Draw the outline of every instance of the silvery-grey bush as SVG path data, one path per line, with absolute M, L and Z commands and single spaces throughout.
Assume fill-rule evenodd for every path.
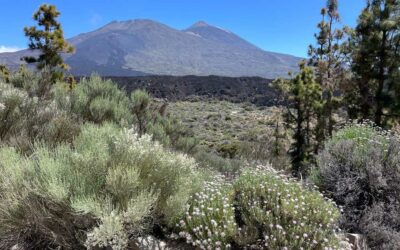
M 318 169 L 314 172 L 313 177 L 318 186 L 337 202 L 343 209 L 341 227 L 350 232 L 365 234 L 371 247 L 377 249 L 396 249 L 400 244 L 400 142 L 397 136 L 391 133 L 367 124 L 352 124 L 337 132 L 331 140 L 327 142 L 324 149 L 318 158 Z

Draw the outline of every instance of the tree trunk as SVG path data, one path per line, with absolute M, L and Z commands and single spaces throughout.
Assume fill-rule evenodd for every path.
M 385 73 L 386 55 L 386 46 L 387 32 L 383 32 L 382 39 L 382 41 L 380 53 L 380 63 L 378 77 L 378 86 L 375 98 L 376 103 L 375 118 L 375 124 L 379 126 L 383 125 L 382 124 L 383 108 L 383 90 L 386 77 Z

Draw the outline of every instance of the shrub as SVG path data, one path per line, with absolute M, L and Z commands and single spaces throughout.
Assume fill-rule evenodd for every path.
M 34 73 L 35 72 L 29 70 L 24 66 L 20 66 L 19 70 L 12 72 L 9 77 L 9 83 L 13 86 L 17 88 L 23 89 L 27 91 L 32 88 L 36 85 L 37 77 L 38 75 Z
M 104 80 L 99 76 L 94 74 L 89 78 L 83 78 L 76 87 L 72 90 L 71 97 L 71 104 L 72 112 L 80 115 L 84 120 L 96 123 L 109 122 L 122 123 L 120 122 L 130 123 L 132 120 L 132 116 L 129 109 L 129 99 L 124 91 L 120 90 L 111 80 Z
M 8 67 L 6 66 L 8 65 L 0 64 L 0 77 L 4 82 L 8 83 L 9 81 L 9 76 L 10 72 Z
M 150 102 L 151 100 L 149 95 L 146 91 L 140 90 L 135 90 L 135 91 L 131 93 L 131 103 L 130 105 L 131 111 L 135 118 L 135 122 L 137 125 L 139 135 L 146 133 L 146 129 L 147 125 L 151 120 L 151 112 L 149 112 L 149 108 Z
M 26 158 L 9 147 L 0 148 L 0 239 L 5 248 L 17 243 L 28 243 L 32 239 L 34 245 L 73 248 L 82 248 L 85 240 L 87 247 L 109 246 L 118 249 L 126 248 L 126 239 L 151 228 L 154 223 L 169 225 L 182 215 L 191 194 L 199 189 L 203 175 L 198 172 L 194 160 L 184 155 L 166 150 L 148 135 L 140 137 L 131 130 L 121 129 L 117 125 L 106 124 L 100 127 L 88 124 L 84 126 L 79 136 L 74 140 L 72 148 L 64 144 L 52 149 L 44 145 L 36 145 L 33 156 Z M 79 216 L 88 217 L 83 222 Z M 15 236 L 21 234 L 25 236 L 21 238 Z
M 262 163 L 267 164 L 271 164 L 275 169 L 280 170 L 284 170 L 288 171 L 290 167 L 290 158 L 287 152 L 286 148 L 280 143 L 284 144 L 285 140 L 279 137 L 276 141 L 274 137 L 274 143 L 269 143 L 254 141 L 250 141 L 240 142 L 239 145 L 238 156 L 252 162 Z M 267 138 L 264 140 L 268 140 Z
M 367 124 L 350 124 L 340 130 L 326 143 L 325 148 L 318 158 L 318 168 L 314 171 L 313 178 L 316 184 L 339 204 L 344 210 L 341 226 L 350 232 L 366 234 L 370 247 L 377 249 L 395 249 L 400 243 L 400 222 L 399 217 L 400 205 L 400 142 L 398 138 L 390 133 Z
M 258 239 L 262 236 L 262 243 L 269 249 L 322 249 L 332 247 L 336 247 L 337 241 L 335 234 L 337 220 L 339 216 L 338 208 L 331 202 L 325 200 L 319 192 L 311 190 L 307 190 L 296 182 L 269 172 L 261 168 L 262 169 L 249 170 L 245 171 L 235 183 L 235 204 L 237 209 L 239 224 L 242 229 L 241 234 L 237 239 L 241 240 L 243 244 L 256 244 Z
M 196 147 L 198 144 L 198 140 L 194 138 L 191 132 L 178 120 L 172 117 L 167 116 L 157 113 L 153 115 L 151 122 L 147 126 L 147 132 L 153 135 L 154 139 L 161 142 L 164 145 L 186 153 L 192 154 L 196 152 Z
M 204 190 L 195 194 L 189 206 L 187 206 L 186 217 L 177 224 L 179 231 L 179 236 L 185 239 L 186 243 L 204 249 L 229 249 L 237 232 L 237 228 L 234 216 L 234 209 L 230 192 L 232 188 L 230 185 L 225 183 L 223 177 L 219 176 L 216 176 L 213 181 L 204 183 Z
M 27 94 L 31 97 L 35 96 L 41 99 L 51 99 L 53 96 L 52 90 L 53 78 L 53 74 L 50 69 L 51 68 L 46 67 L 39 71 L 35 72 L 28 69 L 22 65 L 18 70 L 9 75 L 9 83 L 13 86 L 17 88 L 21 89 L 27 92 Z
M 204 168 L 209 169 L 215 172 L 221 173 L 225 175 L 231 175 L 233 176 L 237 174 L 243 166 L 244 165 L 243 161 L 236 159 L 232 159 L 224 158 L 216 154 L 207 152 L 204 150 L 199 149 L 194 156 L 194 157 L 200 166 Z
M 25 107 L 27 104 L 26 100 L 27 96 L 25 92 L 17 89 L 8 84 L 0 81 L 0 122 L 1 120 L 0 127 L 0 140 L 4 140 L 9 133 L 14 133 L 21 129 L 19 122 L 22 118 L 24 114 L 23 114 Z
M 0 125 L 0 140 L 9 145 L 15 146 L 20 150 L 24 152 L 29 152 L 34 141 L 44 141 L 49 144 L 54 145 L 64 142 L 71 142 L 74 136 L 79 133 L 80 124 L 71 114 L 59 108 L 53 100 L 40 100 L 37 96 L 30 97 L 25 90 L 14 87 L 10 84 L 7 84 L 0 81 L 0 120 L 2 121 Z
M 237 154 L 239 150 L 239 146 L 237 142 L 231 142 L 233 143 L 229 143 L 223 144 L 218 146 L 217 151 L 220 154 L 224 157 L 227 158 L 234 158 Z
M 243 172 L 240 177 L 231 184 L 227 183 L 221 178 L 205 183 L 203 192 L 196 193 L 187 208 L 186 216 L 178 223 L 179 235 L 189 243 L 202 249 L 223 249 L 252 247 L 258 249 L 321 249 L 337 247 L 338 242 L 336 234 L 339 211 L 332 201 L 325 200 L 319 192 L 307 189 L 297 182 L 289 179 L 265 168 L 248 169 Z

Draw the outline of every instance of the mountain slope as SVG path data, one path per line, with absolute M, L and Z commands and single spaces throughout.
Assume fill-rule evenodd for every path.
M 71 73 L 78 75 L 87 75 L 94 71 L 102 75 L 126 76 L 147 75 L 210 75 L 233 76 L 260 76 L 270 78 L 285 75 L 289 71 L 295 71 L 300 58 L 281 54 L 264 51 L 249 43 L 231 32 L 210 25 L 204 22 L 198 22 L 187 29 L 181 31 L 151 20 L 140 19 L 136 20 L 118 22 L 114 21 L 97 30 L 79 35 L 68 40 L 76 47 L 76 54 L 65 56 L 66 61 L 71 67 Z M 5 63 L 15 67 L 19 62 L 20 56 L 32 53 L 26 50 L 13 53 L 6 53 L 0 54 L 0 63 Z

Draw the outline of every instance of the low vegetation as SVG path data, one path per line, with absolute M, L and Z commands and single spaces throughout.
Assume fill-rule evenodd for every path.
M 279 107 L 261 108 L 251 104 L 238 104 L 222 101 L 201 101 L 187 102 L 170 103 L 169 108 L 171 115 L 182 121 L 182 123 L 193 131 L 193 135 L 198 139 L 199 145 L 203 151 L 216 154 L 223 157 L 233 159 L 233 161 L 243 160 L 252 162 L 267 163 L 272 163 L 275 168 L 280 169 L 288 169 L 290 165 L 289 160 L 286 153 L 290 145 L 289 133 L 284 126 L 281 115 L 282 109 Z M 265 145 L 265 141 L 271 141 L 271 143 Z
M 287 104 L 285 108 L 258 108 L 252 105 L 223 102 L 180 102 L 168 104 L 153 99 L 143 89 L 127 93 L 112 82 L 94 74 L 77 82 L 72 76 L 64 77 L 66 67 L 60 53 L 74 51 L 63 37 L 61 26 L 56 20 L 60 13 L 51 5 L 42 5 L 34 18 L 45 31 L 33 26 L 24 31 L 31 41 L 30 48 L 39 50 L 39 58 L 24 58 L 28 62 L 36 62 L 37 72 L 21 66 L 16 72 L 0 66 L 0 249 L 133 249 L 138 247 L 140 239 L 149 236 L 196 249 L 335 249 L 342 247 L 341 231 L 364 234 L 371 249 L 397 249 L 400 244 L 400 138 L 398 124 L 399 102 L 399 1 L 368 1 L 355 29 L 335 29 L 339 20 L 338 1 L 329 0 L 323 10 L 316 47 L 310 46 L 310 60 L 300 64 L 300 72 L 287 79 L 278 79 L 275 83 Z M 347 121 L 345 126 L 337 127 L 339 119 Z
M 62 144 L 52 149 L 40 144 L 35 147 L 31 157 L 25 157 L 17 153 L 14 148 L 4 147 L 0 150 L 1 160 L 1 215 L 0 238 L 7 242 L 17 235 L 24 235 L 17 240 L 27 241 L 35 237 L 41 237 L 41 247 L 53 244 L 68 248 L 74 247 L 62 241 L 64 233 L 77 240 L 82 240 L 71 228 L 80 221 L 61 227 L 63 216 L 59 219 L 60 225 L 51 225 L 52 221 L 44 222 L 39 218 L 46 213 L 51 216 L 61 216 L 52 210 L 51 203 L 66 208 L 71 217 L 83 215 L 92 220 L 92 225 L 96 226 L 88 231 L 86 243 L 89 246 L 114 246 L 121 249 L 126 248 L 127 239 L 133 235 L 138 235 L 144 230 L 148 230 L 155 223 L 168 225 L 181 214 L 192 193 L 199 190 L 202 176 L 196 169 L 195 161 L 187 156 L 166 150 L 148 135 L 140 137 L 133 131 L 121 128 L 111 124 L 105 124 L 101 126 L 87 124 L 83 126 L 80 134 L 74 139 L 73 147 Z M 52 235 L 52 226 L 58 228 L 60 235 Z M 115 244 L 112 240 L 119 240 Z
M 267 244 L 264 236 L 278 237 L 280 228 L 267 228 L 268 218 L 258 218 L 260 212 L 272 211 L 277 207 L 255 207 L 261 199 L 278 199 L 284 195 L 291 195 L 300 202 L 302 196 L 315 197 L 335 213 L 336 208 L 313 191 L 309 191 L 298 183 L 277 177 L 277 173 L 271 172 L 266 175 L 254 171 L 254 165 L 241 159 L 226 159 L 200 147 L 196 150 L 185 150 L 196 145 L 185 125 L 163 111 L 164 107 L 139 90 L 129 96 L 109 81 L 104 81 L 96 75 L 81 81 L 73 90 L 64 81 L 56 84 L 46 80 L 46 72 L 33 73 L 25 69 L 10 74 L 10 82 L 1 81 L 0 114 L 3 120 L 1 131 L 2 137 L 0 151 L 0 200 L 0 248 L 21 247 L 39 249 L 48 247 L 73 249 L 96 248 L 126 249 L 135 244 L 138 237 L 149 234 L 165 237 L 175 232 L 182 236 L 185 226 L 207 226 L 212 232 L 212 239 L 192 235 L 191 245 L 206 241 L 209 246 L 228 248 L 235 246 L 258 245 Z M 328 223 L 318 216 L 304 220 L 299 217 L 298 221 L 308 227 Z M 330 237 L 326 236 L 327 244 L 335 244 L 335 238 L 335 220 L 326 225 L 326 233 L 331 232 Z M 276 223 L 289 230 L 290 226 L 283 223 L 293 204 L 285 203 L 288 210 L 274 219 Z M 278 241 L 276 246 L 284 246 L 295 239 L 298 231 L 290 231 L 286 238 Z M 322 244 L 322 237 L 299 231 Z M 194 213 L 204 213 L 208 216 L 195 219 Z M 245 190 L 254 188 L 255 194 L 250 194 Z M 38 86 L 47 86 L 44 91 L 38 91 Z M 275 189 L 268 192 L 268 186 Z M 188 216 L 194 217 L 191 222 Z
M 204 249 L 210 246 L 212 248 L 229 249 L 233 247 L 260 249 L 315 249 L 334 248 L 338 247 L 338 241 L 336 237 L 337 223 L 339 216 L 338 210 L 333 202 L 327 201 L 316 191 L 308 190 L 295 181 L 280 176 L 266 167 L 259 167 L 250 169 L 245 169 L 240 177 L 232 183 L 226 183 L 221 177 L 207 183 L 203 191 L 195 194 L 192 202 L 188 206 L 185 219 L 180 221 L 179 225 L 181 229 L 179 236 L 185 238 L 186 242 Z
M 400 234 L 398 229 L 400 225 L 399 216 L 400 209 L 399 205 L 400 169 L 400 140 L 399 136 L 367 124 L 351 124 L 338 131 L 326 144 L 324 149 L 318 157 L 318 166 L 313 176 L 317 185 L 325 192 L 334 199 L 337 204 L 343 208 L 343 215 L 340 227 L 349 231 L 365 234 L 368 238 L 371 247 L 383 249 L 395 249 L 400 243 Z

